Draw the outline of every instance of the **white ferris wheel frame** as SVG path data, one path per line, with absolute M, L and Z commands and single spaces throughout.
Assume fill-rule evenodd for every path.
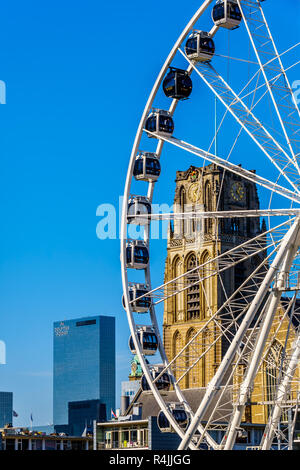
M 243 129 L 273 164 L 289 185 L 289 189 L 254 173 L 248 171 L 228 161 L 176 138 L 153 134 L 158 140 L 156 155 L 160 158 L 164 142 L 170 143 L 268 189 L 296 203 L 300 203 L 300 191 L 297 183 L 299 178 L 298 154 L 294 149 L 282 112 L 283 107 L 278 106 L 273 86 L 279 78 L 284 77 L 288 92 L 291 91 L 287 76 L 269 29 L 259 1 L 236 0 L 242 12 L 244 22 L 259 65 L 260 71 L 265 80 L 266 88 L 270 95 L 284 135 L 288 148 L 282 146 L 253 114 L 253 107 L 249 109 L 240 95 L 236 94 L 222 76 L 209 64 L 202 64 L 198 67 L 188 59 L 181 49 L 181 45 L 194 26 L 214 0 L 205 0 L 186 26 L 175 43 L 159 73 L 149 96 L 139 124 L 133 145 L 126 178 L 123 201 L 121 225 L 121 244 L 120 257 L 124 304 L 131 334 L 137 356 L 154 397 L 170 423 L 181 439 L 180 449 L 199 449 L 194 438 L 197 430 L 201 437 L 201 442 L 204 436 L 207 443 L 212 449 L 232 449 L 245 404 L 248 391 L 252 384 L 261 359 L 267 335 L 280 299 L 279 293 L 283 285 L 286 273 L 289 269 L 300 244 L 299 233 L 300 218 L 298 209 L 283 210 L 277 213 L 271 210 L 260 211 L 267 215 L 280 215 L 284 213 L 294 217 L 293 223 L 277 247 L 276 255 L 272 262 L 264 279 L 258 288 L 257 293 L 214 377 L 208 385 L 204 396 L 196 413 L 192 411 L 171 371 L 170 365 L 163 346 L 155 313 L 155 306 L 152 301 L 149 311 L 151 322 L 158 340 L 158 349 L 164 368 L 168 372 L 177 397 L 191 417 L 191 422 L 185 433 L 178 425 L 156 386 L 145 358 L 137 334 L 137 329 L 129 296 L 129 286 L 126 262 L 126 249 L 128 216 L 128 204 L 134 167 L 144 129 L 145 123 L 163 79 L 177 52 L 181 53 L 187 61 L 187 71 L 197 73 Z M 204 414 L 213 399 L 232 360 L 238 350 L 244 334 L 276 276 L 275 288 L 266 313 L 264 324 L 248 371 L 242 385 L 238 404 L 235 408 L 229 424 L 226 441 L 220 445 L 206 432 L 201 422 Z M 246 9 L 254 8 L 256 14 L 260 14 L 262 25 L 266 30 L 274 53 L 267 65 L 275 62 L 279 64 L 280 72 L 271 77 L 267 76 L 267 66 L 263 62 L 256 46 L 250 20 L 245 13 Z M 281 412 L 280 402 L 291 379 L 291 371 L 295 371 L 300 355 L 300 345 L 297 339 L 289 368 L 289 375 L 285 374 L 280 385 L 278 400 L 267 428 L 268 432 L 262 445 L 264 449 L 270 448 Z M 150 263 L 145 269 L 145 283 L 151 291 Z M 151 205 L 155 183 L 148 182 L 147 197 Z M 144 230 L 144 242 L 149 249 L 149 221 Z M 173 99 L 169 109 L 170 116 L 174 114 L 178 101 Z M 200 217 L 223 217 L 220 213 L 201 213 Z M 213 37 L 220 27 L 214 25 L 209 34 Z M 260 216 L 256 210 L 252 215 L 243 213 L 240 217 L 251 216 Z M 299 117 L 299 110 L 294 100 L 293 105 Z M 190 217 L 199 217 L 199 214 L 190 214 Z M 174 214 L 165 214 L 171 218 Z

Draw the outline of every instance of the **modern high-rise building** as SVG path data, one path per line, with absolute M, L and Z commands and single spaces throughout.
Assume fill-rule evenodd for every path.
M 69 402 L 76 402 L 90 400 L 97 400 L 106 405 L 107 414 L 110 414 L 110 410 L 115 408 L 115 317 L 99 315 L 54 323 L 54 363 L 53 386 L 53 419 L 54 425 L 68 425 L 68 410 Z
M 0 392 L 0 428 L 2 428 L 6 425 L 8 424 L 12 425 L 13 419 L 13 393 L 11 392 Z

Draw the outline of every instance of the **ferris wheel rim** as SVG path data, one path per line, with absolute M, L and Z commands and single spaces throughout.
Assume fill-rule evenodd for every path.
M 126 180 L 123 203 L 121 231 L 121 262 L 122 280 L 125 306 L 132 338 L 144 373 L 155 398 L 173 426 L 181 438 L 183 434 L 174 421 L 165 403 L 154 385 L 138 341 L 133 314 L 131 310 L 128 289 L 128 283 L 127 270 L 125 260 L 127 220 L 127 206 L 131 184 L 133 177 L 133 166 L 144 129 L 144 122 L 150 110 L 163 78 L 177 51 L 180 51 L 180 46 L 194 25 L 200 18 L 204 12 L 214 0 L 205 0 L 192 18 L 177 40 L 161 70 L 150 94 L 141 119 L 136 136 L 131 155 Z M 160 336 L 159 329 L 153 305 L 151 303 L 150 312 L 151 321 L 158 338 L 158 348 L 164 364 L 168 366 L 168 362 Z M 174 386 L 177 396 L 190 412 L 190 408 L 183 395 L 179 387 Z M 147 197 L 151 202 L 153 193 L 154 186 L 154 182 L 149 182 Z M 151 286 L 150 266 L 145 269 L 145 279 L 147 284 Z M 173 115 L 178 101 L 174 99 L 170 107 L 169 112 Z M 156 154 L 160 155 L 164 139 L 159 139 Z M 145 242 L 149 245 L 148 226 L 145 226 Z M 211 438 L 210 442 L 213 448 L 218 448 L 218 445 Z M 190 441 L 191 448 L 194 448 Z
M 133 317 L 129 303 L 127 271 L 125 260 L 127 221 L 127 204 L 131 182 L 133 175 L 133 166 L 143 131 L 143 127 L 146 117 L 150 110 L 163 78 L 177 51 L 179 46 L 184 40 L 194 25 L 214 0 L 205 0 L 184 29 L 174 45 L 161 70 L 150 94 L 142 115 L 132 150 L 126 179 L 123 202 L 121 228 L 121 269 L 124 299 L 128 321 L 131 333 L 138 357 L 149 385 L 158 403 L 180 436 L 182 434 L 181 430 L 172 416 L 153 383 L 141 350 L 136 334 Z M 168 361 L 162 343 L 155 313 L 151 305 L 150 314 L 151 320 L 156 332 L 158 339 L 158 348 L 164 363 Z M 190 408 L 180 390 L 176 387 L 176 393 L 187 408 Z M 145 271 L 145 278 L 151 286 L 150 271 L 148 267 Z M 150 200 L 153 192 L 153 183 L 149 183 L 148 196 Z M 178 101 L 174 99 L 170 108 L 172 113 L 175 109 Z M 216 443 L 210 438 L 211 444 L 216 448 Z M 163 147 L 160 142 L 157 147 Z

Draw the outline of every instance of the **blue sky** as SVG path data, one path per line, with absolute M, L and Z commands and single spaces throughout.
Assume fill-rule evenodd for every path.
M 114 2 L 54 0 L 50 2 L 28 1 L 12 1 L 2 6 L 0 36 L 0 79 L 6 82 L 8 104 L 0 106 L 1 148 L 0 168 L 2 229 L 0 235 L 0 337 L 7 345 L 7 365 L 0 366 L 0 390 L 14 391 L 14 407 L 19 415 L 15 425 L 28 425 L 32 413 L 36 424 L 52 423 L 52 325 L 54 321 L 98 314 L 115 315 L 117 320 L 117 384 L 126 379 L 130 368 L 127 321 L 120 302 L 122 293 L 119 260 L 119 240 L 99 240 L 96 235 L 96 208 L 103 203 L 112 203 L 116 208 L 123 191 L 128 161 L 138 123 L 152 85 L 170 49 L 184 26 L 199 6 L 199 2 L 192 0 L 184 4 L 176 0 L 171 4 L 154 0 L 150 3 L 133 0 L 126 3 L 118 0 Z M 180 104 L 175 124 L 175 135 L 207 149 L 213 135 L 214 99 L 196 78 L 191 100 Z M 299 41 L 299 0 L 294 0 L 265 2 L 266 12 L 280 53 Z M 200 161 L 169 148 L 164 159 L 161 186 L 155 194 L 155 201 L 172 203 L 176 169 L 183 170 Z M 247 59 L 249 45 L 241 28 L 230 35 L 230 54 Z M 165 245 L 154 241 L 152 258 L 155 282 L 160 282 L 163 275 Z M 238 154 L 241 163 L 260 169 L 262 174 L 270 174 L 268 168 L 254 152 L 251 145 Z M 229 35 L 223 30 L 216 38 L 217 52 L 228 53 Z M 228 72 L 232 86 L 239 85 L 240 73 L 234 64 Z M 284 57 L 284 63 L 290 65 L 298 60 L 299 48 Z M 229 145 L 233 137 L 230 121 L 224 132 L 224 146 Z M 300 79 L 299 65 L 290 71 L 291 81 Z M 164 108 L 169 102 L 159 94 L 157 104 Z M 212 24 L 206 16 L 203 20 L 203 30 Z

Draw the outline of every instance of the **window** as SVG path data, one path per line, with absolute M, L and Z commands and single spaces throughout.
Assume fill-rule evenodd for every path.
M 207 181 L 205 184 L 204 193 L 204 208 L 205 212 L 211 212 L 212 210 L 212 197 L 211 186 L 210 182 Z M 212 219 L 210 218 L 206 218 L 205 221 L 205 233 L 211 233 L 212 229 Z
M 180 210 L 182 214 L 184 214 L 185 210 L 186 198 L 185 191 L 184 187 L 181 187 L 180 192 Z M 185 221 L 184 216 L 183 216 L 181 222 L 181 232 L 180 234 L 183 238 L 185 234 Z
M 156 130 L 156 115 L 153 115 L 148 118 L 146 122 L 146 129 L 150 131 L 151 132 L 155 132 Z
M 179 317 L 178 315 L 180 307 L 180 296 L 183 294 L 175 294 L 173 297 L 173 302 L 174 322 L 178 321 Z M 173 265 L 173 279 L 174 279 L 180 276 L 180 259 L 181 258 L 177 257 Z M 174 286 L 175 292 L 180 289 L 181 283 L 180 285 L 180 280 L 176 281 L 175 280 Z
M 187 290 L 186 303 L 187 320 L 195 318 L 199 318 L 200 314 L 200 293 L 199 282 L 196 281 L 199 279 L 199 271 L 194 269 L 198 264 L 197 259 L 195 254 L 192 254 L 188 259 L 186 267 L 188 272 L 194 270 L 187 275 L 187 282 L 189 286 Z
M 205 251 L 202 255 L 201 262 L 202 267 L 201 270 L 202 285 L 201 286 L 201 318 L 205 318 L 209 312 L 209 309 L 211 305 L 211 279 L 210 275 L 211 269 L 211 263 L 209 263 L 209 253 Z
M 152 159 L 148 158 L 146 160 L 146 173 L 150 175 L 159 175 L 160 173 L 160 164 L 158 160 L 156 159 L 150 158 Z
M 159 117 L 159 131 L 163 132 L 172 133 L 174 129 L 173 119 L 167 116 L 161 115 Z
M 222 4 L 218 5 L 215 5 L 215 6 L 213 10 L 213 20 L 216 21 L 223 19 L 225 15 L 224 14 L 224 5 Z
M 189 38 L 186 44 L 186 54 L 189 55 L 193 54 L 197 54 L 197 37 L 193 37 L 195 38 Z
M 96 324 L 96 320 L 86 320 L 84 321 L 80 321 L 76 322 L 76 327 L 82 326 L 93 325 L 91 324 Z
M 201 353 L 201 349 L 199 343 L 199 335 L 189 346 L 187 349 L 187 369 L 191 367 L 190 371 L 187 375 L 187 385 L 186 383 L 187 388 L 194 388 L 199 386 L 200 369 L 201 365 L 199 361 L 195 364 L 195 361 L 197 361 Z M 186 340 L 187 344 L 191 341 L 196 334 L 196 330 L 192 328 L 188 333 Z
M 238 5 L 230 4 L 228 4 L 227 9 L 228 13 L 228 17 L 231 19 L 239 21 L 242 19 L 242 16 L 239 8 Z
M 185 371 L 185 359 L 181 353 L 174 363 L 174 374 L 177 380 L 178 380 Z M 173 358 L 179 354 L 183 347 L 183 344 L 182 337 L 179 331 L 176 331 L 173 337 Z
M 215 50 L 214 42 L 209 38 L 201 38 L 201 46 L 200 44 L 201 51 L 208 53 L 209 53 L 213 54 Z
M 278 375 L 282 362 L 283 357 L 282 356 L 282 347 L 278 341 L 274 341 L 274 342 L 268 354 L 266 359 L 265 372 L 266 394 L 267 406 L 267 411 L 268 417 L 272 411 L 273 403 L 276 397 L 277 389 L 277 385 Z
M 135 161 L 134 170 L 133 172 L 134 176 L 138 175 L 142 175 L 143 173 L 143 159 L 140 158 Z

